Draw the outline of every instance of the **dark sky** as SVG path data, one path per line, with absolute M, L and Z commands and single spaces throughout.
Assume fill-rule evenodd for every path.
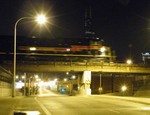
M 117 56 L 122 60 L 128 58 L 129 54 L 129 44 L 132 44 L 132 54 L 135 60 L 141 60 L 141 53 L 149 52 L 150 50 L 150 8 L 150 0 L 1 0 L 0 3 L 1 7 L 0 8 L 0 35 L 13 35 L 13 31 L 15 22 L 21 17 L 28 16 L 33 16 L 38 13 L 45 12 L 49 18 L 49 22 L 46 27 L 39 27 L 34 23 L 30 20 L 26 20 L 22 21 L 18 24 L 17 31 L 17 35 L 30 36 L 37 36 L 57 39 L 58 37 L 67 38 L 83 37 L 84 33 L 84 20 L 85 10 L 88 4 L 90 4 L 92 11 L 93 31 L 95 31 L 97 36 L 102 39 L 116 51 Z

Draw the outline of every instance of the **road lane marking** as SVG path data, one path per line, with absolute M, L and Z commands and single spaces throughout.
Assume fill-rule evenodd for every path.
M 46 114 L 47 115 L 52 115 L 46 108 L 43 104 L 40 103 L 40 101 L 38 101 L 36 97 L 34 98 L 39 105 Z

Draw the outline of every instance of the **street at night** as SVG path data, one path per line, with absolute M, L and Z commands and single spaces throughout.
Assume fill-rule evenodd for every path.
M 150 115 L 150 39 L 149 41 L 150 33 L 149 29 L 150 27 L 150 0 L 19 0 L 1 0 L 0 12 L 1 16 L 0 25 L 1 25 L 0 32 L 0 115 Z
M 0 105 L 1 110 L 0 113 L 2 115 L 12 115 L 14 111 L 15 112 L 29 113 L 26 115 L 119 115 L 117 114 L 124 115 L 128 115 L 126 114 L 133 115 L 149 115 L 150 113 L 150 99 L 146 98 L 127 97 L 123 97 L 106 95 L 102 95 L 82 96 L 69 96 L 57 94 L 50 92 L 49 93 L 37 96 L 38 97 L 33 96 L 29 97 L 18 97 L 14 99 L 15 98 L 2 98 L 0 99 L 0 103 L 4 103 Z

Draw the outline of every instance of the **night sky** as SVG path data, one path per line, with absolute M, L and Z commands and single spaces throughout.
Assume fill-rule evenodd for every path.
M 52 38 L 56 39 L 61 37 L 62 38 L 67 38 L 67 39 L 83 37 L 84 35 L 84 25 L 85 9 L 90 5 L 92 12 L 92 16 L 93 30 L 100 39 L 104 39 L 105 43 L 111 47 L 114 51 L 115 49 L 118 59 L 123 60 L 128 59 L 130 49 L 129 45 L 132 44 L 131 51 L 132 51 L 132 55 L 135 61 L 142 61 L 141 53 L 150 52 L 150 0 L 1 0 L 0 3 L 1 7 L 0 8 L 0 35 L 13 35 L 13 31 L 15 22 L 21 17 L 27 16 L 33 16 L 38 13 L 45 12 L 48 17 L 49 22 L 46 27 L 39 27 L 34 23 L 30 20 L 26 20 L 22 21 L 18 24 L 17 31 L 17 35 L 28 36 L 35 36 L 52 39 Z

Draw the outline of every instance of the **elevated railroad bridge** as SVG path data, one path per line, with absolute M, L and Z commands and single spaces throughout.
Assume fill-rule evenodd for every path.
M 149 82 L 150 76 L 150 66 L 143 65 L 137 64 L 133 64 L 129 65 L 124 63 L 101 63 L 95 62 L 97 63 L 89 62 L 64 62 L 60 61 L 52 62 L 24 62 L 26 61 L 20 62 L 18 60 L 17 65 L 17 72 L 22 73 L 43 73 L 62 72 L 64 73 L 72 71 L 75 73 L 80 73 L 80 80 L 72 81 L 72 84 L 76 84 L 80 85 L 82 89 L 82 93 L 86 94 L 90 94 L 90 86 L 93 91 L 94 91 L 92 87 L 96 88 L 97 90 L 100 86 L 100 84 L 105 88 L 106 92 L 113 92 L 118 91 L 118 84 L 125 83 L 126 83 L 131 86 L 133 86 L 133 82 L 138 79 L 138 80 L 142 80 L 146 78 Z M 10 71 L 13 71 L 13 63 L 3 63 L 2 67 L 3 66 L 6 69 Z M 91 81 L 86 82 L 88 78 Z M 59 82 L 65 84 L 67 84 L 64 82 Z M 13 77 L 10 77 L 10 81 L 12 78 Z M 86 73 L 90 73 L 90 75 L 88 74 Z M 142 83 L 146 83 L 145 81 Z M 66 82 L 69 83 L 71 82 Z
M 20 72 L 65 72 L 70 71 L 79 72 L 88 71 L 95 72 L 112 73 L 116 73 L 121 74 L 125 73 L 130 74 L 145 74 L 149 75 L 150 73 L 150 66 L 143 65 L 139 64 L 131 64 L 131 65 L 123 63 L 95 63 L 77 62 L 60 62 L 56 61 L 58 62 L 18 62 L 17 65 L 17 71 Z M 13 63 L 6 63 L 2 65 L 2 66 L 8 70 L 12 71 L 13 69 Z

